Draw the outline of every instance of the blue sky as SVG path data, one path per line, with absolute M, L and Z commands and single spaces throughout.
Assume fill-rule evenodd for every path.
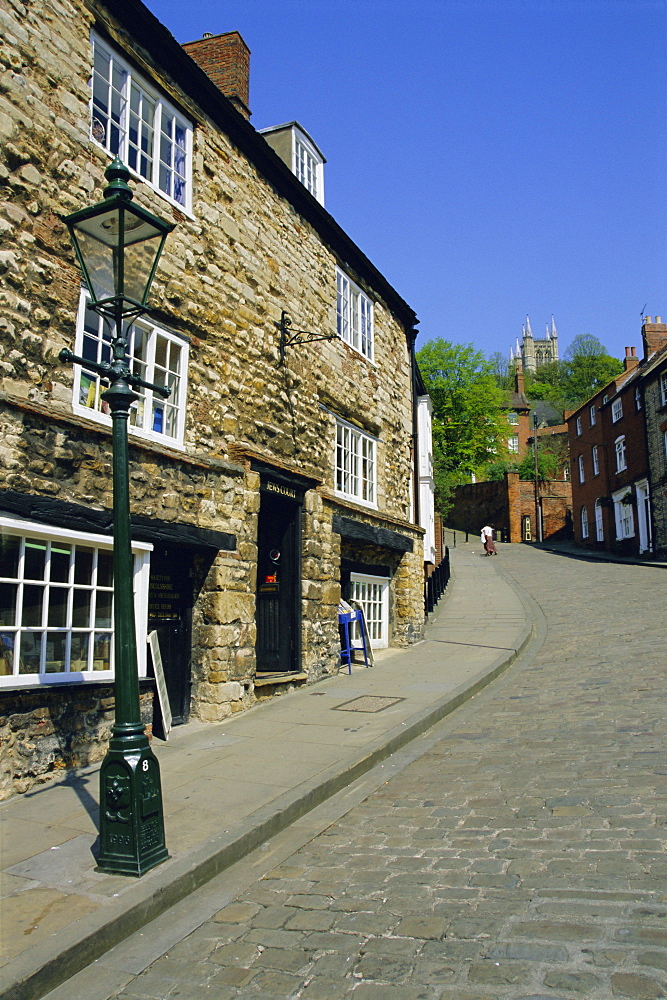
M 555 315 L 562 353 L 573 338 L 583 332 L 597 336 L 613 355 L 623 357 L 625 345 L 640 345 L 641 312 L 667 319 L 667 75 L 666 68 L 667 4 L 660 0 L 187 0 L 148 0 L 149 8 L 181 42 L 228 30 L 239 30 L 251 50 L 250 105 L 256 129 L 296 119 L 308 130 L 327 158 L 325 181 L 326 207 L 412 307 L 420 318 L 420 343 L 435 337 L 474 345 L 487 354 L 510 351 L 528 314 L 536 336 Z

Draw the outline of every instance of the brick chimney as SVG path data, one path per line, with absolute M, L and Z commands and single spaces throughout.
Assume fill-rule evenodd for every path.
M 522 365 L 520 360 L 516 365 L 515 372 L 515 389 L 516 393 L 520 394 L 524 394 L 524 375 Z
M 635 368 L 639 363 L 639 359 L 636 354 L 636 348 L 633 346 L 631 347 L 625 346 L 625 358 L 623 359 L 624 371 L 627 372 Z
M 655 323 L 650 316 L 645 316 L 643 320 L 642 330 L 642 334 L 644 354 L 644 360 L 663 347 L 667 344 L 667 324 L 661 322 L 661 316 L 655 316 Z
M 251 114 L 248 106 L 249 96 L 249 73 L 250 51 L 237 30 L 216 35 L 205 33 L 202 39 L 183 44 L 183 48 L 241 113 L 248 120 Z

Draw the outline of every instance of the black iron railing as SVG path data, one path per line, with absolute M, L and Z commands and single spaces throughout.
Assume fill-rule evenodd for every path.
M 450 577 L 450 567 L 449 548 L 446 546 L 444 557 L 425 582 L 425 613 L 428 615 L 433 611 L 438 601 L 448 584 Z

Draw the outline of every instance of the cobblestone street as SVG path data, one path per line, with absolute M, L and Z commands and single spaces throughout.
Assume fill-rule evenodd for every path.
M 151 998 L 279 1000 L 300 997 L 309 1000 L 437 1000 L 610 1000 L 615 997 L 639 1000 L 667 997 L 667 820 L 664 695 L 667 660 L 667 576 L 663 569 L 578 560 L 518 545 L 504 545 L 488 570 L 506 573 L 534 599 L 538 642 L 499 680 L 436 727 L 424 752 L 319 834 L 236 897 L 113 996 L 123 1000 Z

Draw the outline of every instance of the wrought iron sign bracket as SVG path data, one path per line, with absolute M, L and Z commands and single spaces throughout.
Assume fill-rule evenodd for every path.
M 280 322 L 275 322 L 275 326 L 280 330 L 280 341 L 279 345 L 280 355 L 280 364 L 283 364 L 285 360 L 285 352 L 287 347 L 300 344 L 339 339 L 338 333 L 324 334 L 292 329 L 292 320 L 284 309 L 281 314 L 281 318 Z

